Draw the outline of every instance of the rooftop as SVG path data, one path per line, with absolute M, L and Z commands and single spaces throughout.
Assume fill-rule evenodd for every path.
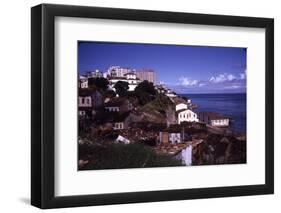
M 79 88 L 78 92 L 78 96 L 83 97 L 90 96 L 96 91 L 98 91 L 94 88 Z
M 193 113 L 194 113 L 192 110 L 188 109 L 183 109 L 176 111 L 176 114 L 178 114 L 185 111 L 189 111 Z
M 182 98 L 178 97 L 175 97 L 173 98 L 172 99 L 176 105 L 179 104 L 183 103 L 186 104 L 188 103 Z
M 112 99 L 103 105 L 106 107 L 118 107 L 122 105 L 123 105 L 126 100 L 127 99 L 123 98 L 115 97 L 117 98 L 112 98 Z
M 105 111 L 107 112 L 101 112 L 97 113 L 96 117 L 95 117 L 97 125 L 98 124 L 106 123 L 108 122 L 112 123 L 117 122 L 123 122 L 130 114 L 130 112 L 118 113 L 120 112 L 111 112 Z

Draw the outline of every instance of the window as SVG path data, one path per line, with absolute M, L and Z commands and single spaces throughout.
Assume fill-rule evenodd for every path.
M 118 129 L 123 129 L 123 123 L 115 123 L 115 128 Z

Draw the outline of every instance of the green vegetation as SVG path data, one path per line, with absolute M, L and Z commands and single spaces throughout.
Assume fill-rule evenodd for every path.
M 88 78 L 88 84 L 90 88 L 93 88 L 94 87 L 102 91 L 106 91 L 108 88 L 109 82 L 106 78 L 100 77 L 98 78 Z
M 129 86 L 128 82 L 122 81 L 118 81 L 114 86 L 115 90 L 116 88 L 116 93 L 121 97 L 127 96 L 126 95 L 129 88 Z
M 90 161 L 85 165 L 80 167 L 79 170 L 104 169 L 110 169 L 133 168 L 158 167 L 178 166 L 182 166 L 181 161 L 175 159 L 171 156 L 168 155 L 158 154 L 150 147 L 146 145 L 140 144 L 84 144 L 79 146 L 79 159 Z
M 158 112 L 162 114 L 165 114 L 165 110 L 169 107 L 168 106 L 172 104 L 172 103 L 168 97 L 162 94 L 157 94 L 155 99 L 149 102 L 141 108 L 143 111 L 148 112 Z
M 145 81 L 142 82 L 136 87 L 134 92 L 136 97 L 137 97 L 140 104 L 140 105 L 144 105 L 153 100 L 154 100 L 157 93 L 157 92 L 154 87 L 152 83 L 145 80 Z

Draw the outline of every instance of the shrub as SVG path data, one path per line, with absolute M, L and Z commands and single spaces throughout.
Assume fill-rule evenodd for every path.
M 141 144 L 107 144 L 103 145 L 93 144 L 83 144 L 79 146 L 79 159 L 89 161 L 89 163 L 79 168 L 81 170 L 104 169 L 110 169 L 133 168 L 158 167 L 178 166 L 182 165 L 181 161 L 175 159 L 169 155 L 157 154 L 151 147 Z

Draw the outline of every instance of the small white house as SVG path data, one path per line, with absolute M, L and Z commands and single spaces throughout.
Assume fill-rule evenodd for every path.
M 169 142 L 172 144 L 176 144 L 181 143 L 181 133 L 176 132 L 174 133 L 169 133 Z
M 119 112 L 120 111 L 120 107 L 118 106 L 106 106 L 105 109 L 111 112 Z
M 79 81 L 78 83 L 79 85 L 78 84 L 79 88 L 88 88 L 88 79 L 87 78 L 83 76 L 79 76 Z
M 116 122 L 115 124 L 114 122 L 114 127 L 113 127 L 115 130 L 124 129 L 124 123 L 122 122 Z
M 200 120 L 197 118 L 197 114 L 194 112 L 188 109 L 184 109 L 177 111 L 178 124 L 179 124 L 186 121 L 187 122 L 197 122 Z
M 172 98 L 177 97 L 176 93 L 169 89 L 168 88 L 165 94 L 166 96 Z
M 129 144 L 130 142 L 130 140 L 129 140 L 124 137 L 120 135 L 119 135 L 115 141 L 118 143 Z
M 91 109 L 92 105 L 91 96 L 79 96 L 78 101 L 78 108 L 79 108 L 78 112 L 80 116 L 86 116 L 86 108 L 87 110 Z
M 84 81 L 82 81 L 80 85 L 81 88 L 88 88 L 88 80 Z
M 78 106 L 81 107 L 92 107 L 91 98 L 91 96 L 87 96 L 83 97 L 84 96 L 79 96 L 78 101 Z
M 208 124 L 212 126 L 221 127 L 225 127 L 229 126 L 229 118 L 213 112 L 201 112 L 200 114 L 199 112 L 199 117 L 200 121 L 201 121 Z
M 222 119 L 217 119 L 211 120 L 211 125 L 213 126 L 224 127 L 229 126 L 229 119 L 227 118 L 220 118 Z

